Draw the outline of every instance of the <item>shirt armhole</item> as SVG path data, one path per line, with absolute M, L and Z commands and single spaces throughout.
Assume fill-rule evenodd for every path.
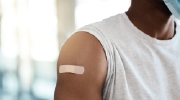
M 113 78 L 115 70 L 114 56 L 113 47 L 107 36 L 104 35 L 99 29 L 92 25 L 87 25 L 81 28 L 76 31 L 75 32 L 75 33 L 80 31 L 89 32 L 87 33 L 91 34 L 97 38 L 100 42 L 105 52 L 108 66 L 108 70 L 107 73 L 106 80 L 103 87 L 103 100 L 105 100 L 105 98 L 107 99 L 107 97 L 104 96 L 107 96 L 107 94 L 110 94 L 106 92 L 110 89 L 112 89 L 114 77 Z

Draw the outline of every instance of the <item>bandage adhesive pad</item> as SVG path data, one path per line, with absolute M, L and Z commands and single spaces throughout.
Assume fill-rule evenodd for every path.
M 84 72 L 84 67 L 83 66 L 69 65 L 63 65 L 59 66 L 59 73 L 70 73 L 79 74 L 83 74 Z

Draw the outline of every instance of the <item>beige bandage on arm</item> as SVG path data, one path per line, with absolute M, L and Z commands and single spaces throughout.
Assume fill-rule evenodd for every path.
M 69 65 L 63 65 L 59 66 L 59 73 L 70 73 L 79 74 L 83 74 L 84 72 L 84 67 L 83 66 Z

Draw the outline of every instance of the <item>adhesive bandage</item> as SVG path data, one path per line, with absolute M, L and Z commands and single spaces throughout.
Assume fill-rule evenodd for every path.
M 84 67 L 83 66 L 69 65 L 63 65 L 59 66 L 59 73 L 70 73 L 79 74 L 83 74 L 84 72 Z

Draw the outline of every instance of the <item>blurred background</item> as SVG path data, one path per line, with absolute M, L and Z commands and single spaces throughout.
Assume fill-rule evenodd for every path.
M 56 64 L 60 49 L 65 40 L 76 30 L 83 26 L 94 22 L 99 21 L 105 18 L 127 11 L 130 5 L 130 0 L 0 0 L 0 100 L 53 100 L 54 93 L 56 82 Z

